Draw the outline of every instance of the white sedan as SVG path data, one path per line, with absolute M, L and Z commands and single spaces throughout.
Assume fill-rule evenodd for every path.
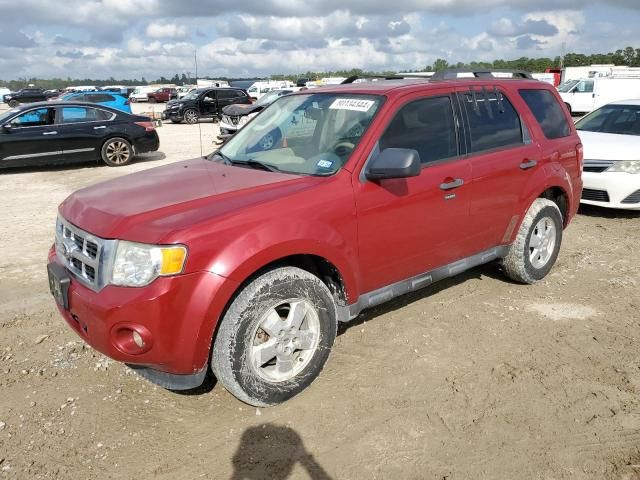
M 610 103 L 594 111 L 577 122 L 576 126 L 584 148 L 583 190 L 581 203 L 619 209 L 640 210 L 640 100 L 627 100 Z

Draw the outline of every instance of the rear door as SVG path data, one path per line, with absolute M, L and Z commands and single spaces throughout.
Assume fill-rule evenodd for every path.
M 62 147 L 62 155 L 66 161 L 84 161 L 98 158 L 101 144 L 111 119 L 115 117 L 114 113 L 102 109 L 82 106 L 66 106 L 57 108 L 56 128 Z
M 217 102 L 216 89 L 207 92 L 200 97 L 199 105 L 200 109 L 200 116 L 212 116 L 216 115 L 218 111 Z
M 229 105 L 239 103 L 248 103 L 248 100 L 241 91 L 234 89 L 221 89 L 217 91 L 218 111 L 221 114 L 223 108 Z
M 423 166 L 420 176 L 401 179 L 390 179 L 373 182 L 361 175 L 354 185 L 358 215 L 359 253 L 363 275 L 362 281 L 364 291 L 371 291 L 461 259 L 469 253 L 464 241 L 469 220 L 470 184 L 470 164 L 460 153 L 458 121 L 454 108 L 454 99 L 447 92 L 435 93 L 431 96 L 415 96 L 399 108 L 372 152 L 371 158 L 386 148 L 409 148 L 418 151 Z
M 3 167 L 16 166 L 42 165 L 58 162 L 61 158 L 61 148 L 54 123 L 55 109 L 50 107 L 42 107 L 25 111 L 8 122 L 9 130 L 0 130 L 0 161 Z
M 539 166 L 541 155 L 540 147 L 532 141 L 529 129 L 514 107 L 506 92 L 488 84 L 483 86 L 461 87 L 458 91 L 458 100 L 464 115 L 465 126 L 472 180 L 471 184 L 472 196 L 470 207 L 470 230 L 468 241 L 477 252 L 482 251 L 504 243 L 509 239 L 520 218 L 521 210 L 520 204 L 523 191 Z

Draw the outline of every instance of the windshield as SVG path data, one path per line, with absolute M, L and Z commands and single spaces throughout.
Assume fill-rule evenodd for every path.
M 640 135 L 640 105 L 607 105 L 596 110 L 590 114 L 584 117 L 576 123 L 577 130 L 606 133 L 629 135 Z
M 266 94 L 254 103 L 254 105 L 259 106 L 265 106 L 269 105 L 275 101 L 279 97 L 292 92 L 290 91 L 273 91 Z
M 194 89 L 190 91 L 189 92 L 181 98 L 184 100 L 190 100 L 195 99 L 197 98 L 199 93 L 198 90 Z
M 20 111 L 19 109 L 13 109 L 0 114 L 0 125 L 3 125 L 6 121 L 8 119 L 12 116 Z
M 289 173 L 326 176 L 334 174 L 345 164 L 373 119 L 382 102 L 382 97 L 372 95 L 316 93 L 299 95 L 283 96 L 263 111 L 252 121 L 240 130 L 218 151 L 221 155 L 212 154 L 209 159 L 229 163 L 258 163 L 276 170 Z
M 565 82 L 558 86 L 558 91 L 562 93 L 566 93 L 574 87 L 578 82 L 578 80 L 570 80 Z

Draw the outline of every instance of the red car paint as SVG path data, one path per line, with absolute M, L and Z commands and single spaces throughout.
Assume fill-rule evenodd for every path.
M 348 304 L 355 305 L 361 295 L 489 248 L 512 243 L 528 206 L 547 189 L 554 188 L 566 195 L 565 226 L 577 212 L 582 184 L 580 142 L 567 111 L 563 111 L 572 126 L 570 136 L 548 141 L 518 92 L 519 87 L 547 89 L 559 98 L 553 87 L 530 80 L 489 80 L 397 83 L 389 87 L 385 82 L 345 85 L 323 91 L 385 95 L 386 100 L 344 167 L 331 177 L 298 176 L 222 165 L 198 158 L 129 175 L 80 190 L 64 201 L 58 213 L 73 225 L 98 237 L 154 244 L 183 244 L 189 249 L 183 274 L 158 279 L 145 288 L 129 288 L 110 285 L 95 293 L 72 279 L 69 289 L 69 310 L 58 307 L 70 326 L 90 344 L 113 359 L 176 374 L 192 374 L 206 367 L 216 326 L 232 296 L 250 276 L 268 264 L 295 255 L 315 255 L 332 264 L 340 274 Z M 515 106 L 533 141 L 515 148 L 472 155 L 430 167 L 415 178 L 385 180 L 383 185 L 362 179 L 361 172 L 372 149 L 401 105 L 421 97 L 469 89 L 469 85 L 499 88 Z M 135 355 L 119 350 L 116 331 L 133 323 L 143 326 L 153 338 L 150 349 Z M 453 178 L 464 178 L 464 186 L 457 191 L 456 202 L 445 202 L 439 185 Z M 518 165 L 529 157 L 539 159 L 536 168 L 523 171 Z M 48 262 L 58 262 L 52 248 Z
M 149 101 L 162 102 L 168 102 L 169 100 L 177 98 L 177 90 L 174 88 L 160 88 L 153 92 L 147 94 Z

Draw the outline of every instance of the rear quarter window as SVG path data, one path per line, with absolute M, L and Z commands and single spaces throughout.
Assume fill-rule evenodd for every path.
M 550 91 L 542 89 L 521 89 L 519 93 L 535 117 L 547 139 L 556 139 L 569 136 L 572 131 L 561 106 L 554 95 Z

